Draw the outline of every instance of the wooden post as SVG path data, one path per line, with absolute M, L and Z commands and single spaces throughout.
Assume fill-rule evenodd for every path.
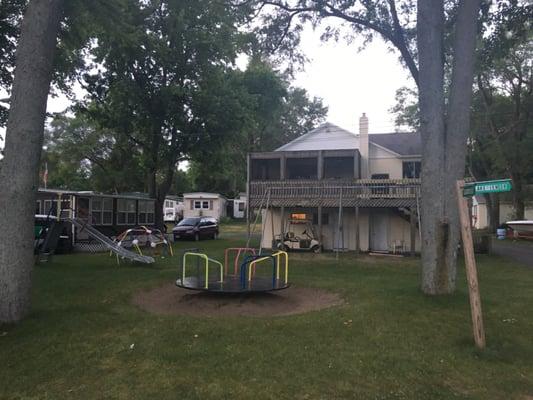
M 322 206 L 318 206 L 318 216 L 317 214 L 318 222 L 318 238 L 320 249 L 322 249 L 322 222 L 323 224 L 322 217 Z
M 324 175 L 324 162 L 323 151 L 321 150 L 319 150 L 317 160 L 317 178 L 318 180 L 322 180 Z
M 469 291 L 470 304 L 473 327 L 473 333 L 476 346 L 480 349 L 484 349 L 486 343 L 485 338 L 485 334 L 483 324 L 480 294 L 478 283 L 476 263 L 475 259 L 472 234 L 467 199 L 463 197 L 462 191 L 464 184 L 464 180 L 458 180 L 456 184 L 459 212 L 461 231 L 465 261 L 466 272 Z
M 411 256 L 415 256 L 416 246 L 415 247 L 416 237 L 416 223 L 415 208 L 411 206 L 410 211 L 410 254 Z
M 360 231 L 359 214 L 359 208 L 357 205 L 355 208 L 355 249 L 357 254 L 359 254 L 360 250 L 360 234 L 359 229 Z
M 285 236 L 285 232 L 284 230 L 285 226 L 284 225 L 285 211 L 285 207 L 283 206 L 281 206 L 280 210 L 280 214 L 281 232 L 281 242 L 284 243 Z

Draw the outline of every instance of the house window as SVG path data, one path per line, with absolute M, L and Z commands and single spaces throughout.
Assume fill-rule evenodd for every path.
M 286 163 L 287 179 L 317 179 L 317 158 L 287 158 Z
M 131 199 L 118 199 L 117 204 L 117 225 L 135 225 L 136 208 L 136 201 Z
M 49 214 L 50 215 L 57 216 L 57 200 L 46 200 L 45 199 L 44 204 L 43 214 L 47 215 Z
M 166 200 L 165 203 L 165 208 L 171 208 L 175 207 L 173 205 L 173 201 L 169 200 Z
M 138 206 L 138 224 L 153 224 L 155 220 L 155 206 L 154 201 L 139 201 Z
M 244 211 L 245 207 L 245 206 L 244 202 L 239 202 L 238 205 L 238 211 Z
M 91 203 L 91 218 L 92 224 L 97 225 L 112 225 L 113 219 L 113 198 L 92 198 Z
M 411 178 L 420 178 L 421 165 L 421 161 L 405 161 L 402 163 L 403 173 L 403 177 L 404 179 Z
M 251 162 L 251 180 L 280 180 L 280 158 L 274 159 L 253 159 Z
M 349 179 L 354 178 L 354 157 L 324 157 L 324 171 L 323 177 L 326 179 Z
M 206 201 L 206 200 L 203 201 L 199 200 L 195 200 L 194 203 L 194 209 L 210 209 L 210 201 Z
M 36 203 L 35 213 L 36 215 L 41 214 L 41 201 L 39 200 L 37 200 Z

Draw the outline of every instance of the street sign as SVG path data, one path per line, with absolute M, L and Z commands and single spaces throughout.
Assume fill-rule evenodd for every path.
M 502 180 L 498 180 L 478 182 L 470 183 L 465 185 L 463 189 L 463 197 L 470 197 L 474 195 L 489 193 L 507 192 L 512 190 L 512 183 L 511 179 L 504 179 Z

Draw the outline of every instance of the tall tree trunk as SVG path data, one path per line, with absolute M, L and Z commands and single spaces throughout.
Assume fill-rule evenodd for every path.
M 165 199 L 172 185 L 172 181 L 174 176 L 174 172 L 176 167 L 176 164 L 173 159 L 172 161 L 169 160 L 166 171 L 165 176 L 163 180 L 157 189 L 157 193 L 155 205 L 155 223 L 158 228 L 162 230 L 164 223 L 164 205 Z
M 444 95 L 444 62 L 443 55 L 444 13 L 442 0 L 418 0 L 417 21 L 419 64 L 419 90 L 420 124 L 422 139 L 422 151 L 423 157 L 421 175 L 421 221 L 422 249 L 421 255 L 422 261 L 422 289 L 425 293 L 432 294 L 443 292 L 444 282 L 449 281 L 445 275 L 444 254 L 446 243 L 447 222 L 445 212 L 445 200 L 443 194 L 445 187 L 444 167 L 445 131 L 444 114 L 445 110 Z
M 525 208 L 523 180 L 522 177 L 524 176 L 518 171 L 511 171 L 511 177 L 513 181 L 512 201 L 513 209 L 513 218 L 517 220 L 521 220 L 525 219 Z
M 446 244 L 445 263 L 448 273 L 447 287 L 442 288 L 444 292 L 453 292 L 455 288 L 457 253 L 460 240 L 459 214 L 457 205 L 456 180 L 464 179 L 467 149 L 467 140 L 469 136 L 473 79 L 474 73 L 477 21 L 480 5 L 480 0 L 462 0 L 459 5 L 454 37 L 452 77 L 446 124 L 445 171 L 445 177 L 447 181 L 445 193 L 445 208 L 448 221 L 448 239 Z
M 460 2 L 455 30 L 452 77 L 447 116 L 444 99 L 444 61 L 443 57 L 444 15 L 443 0 L 419 0 L 417 28 L 420 72 L 419 79 L 419 87 L 422 141 L 423 145 L 421 218 L 422 222 L 422 290 L 428 294 L 445 294 L 455 291 L 457 251 L 460 237 L 455 182 L 464 177 L 467 139 L 469 130 L 474 58 L 479 0 L 465 0 Z
M 34 207 L 38 182 L 38 173 L 46 111 L 47 98 L 50 87 L 56 43 L 62 12 L 63 0 L 32 0 L 29 4 L 21 26 L 21 35 L 16 54 L 16 63 L 9 116 L 6 133 L 5 156 L 0 174 L 0 226 L 4 227 L 0 231 L 0 322 L 16 322 L 23 318 L 29 310 L 30 303 L 31 273 L 34 261 L 33 254 L 33 241 Z
M 485 196 L 487 206 L 487 210 L 489 222 L 488 226 L 490 233 L 495 233 L 497 229 L 500 224 L 499 222 L 500 218 L 500 199 L 498 194 L 489 194 Z

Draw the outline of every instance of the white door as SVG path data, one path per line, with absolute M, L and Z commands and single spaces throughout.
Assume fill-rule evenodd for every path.
M 370 251 L 389 251 L 388 241 L 389 229 L 389 216 L 387 210 L 377 211 L 370 214 Z

